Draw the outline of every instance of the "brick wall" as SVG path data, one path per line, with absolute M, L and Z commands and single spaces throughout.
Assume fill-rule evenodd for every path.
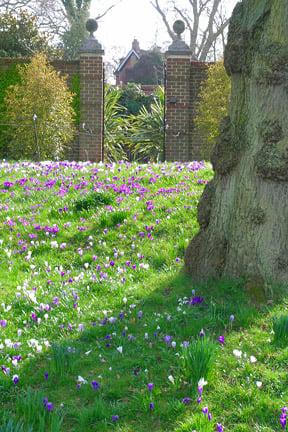
M 85 130 L 79 133 L 79 156 L 80 160 L 88 160 L 98 162 L 103 160 L 103 88 L 104 84 L 103 80 L 104 76 L 102 55 L 92 54 L 81 54 L 80 59 L 80 96 L 81 100 L 80 104 L 81 120 L 80 119 L 81 124 L 85 124 Z
M 168 161 L 182 161 L 201 160 L 201 155 L 200 148 L 202 140 L 201 136 L 195 127 L 194 120 L 197 113 L 197 103 L 199 99 L 199 93 L 201 85 L 207 76 L 208 63 L 192 61 L 189 54 L 170 55 L 168 51 L 166 58 L 165 95 L 166 95 L 165 108 L 165 159 Z

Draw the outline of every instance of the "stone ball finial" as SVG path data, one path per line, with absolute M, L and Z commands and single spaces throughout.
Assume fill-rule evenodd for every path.
M 173 29 L 176 34 L 180 39 L 180 35 L 185 31 L 185 23 L 181 20 L 176 20 L 173 25 Z
M 98 29 L 98 24 L 96 20 L 91 18 L 86 21 L 86 28 L 88 32 L 89 32 L 91 37 L 93 37 L 93 33 Z

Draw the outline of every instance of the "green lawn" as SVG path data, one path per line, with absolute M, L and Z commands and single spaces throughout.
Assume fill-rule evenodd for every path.
M 242 282 L 221 282 L 195 286 L 183 271 L 183 255 L 188 242 L 197 231 L 197 204 L 205 184 L 212 176 L 212 170 L 197 163 L 150 165 L 127 164 L 107 165 L 61 163 L 32 164 L 28 163 L 10 164 L 3 161 L 0 165 L 0 359 L 0 432 L 112 431 L 139 432 L 153 431 L 198 432 L 221 431 L 250 432 L 280 431 L 281 408 L 288 404 L 288 350 L 284 333 L 276 344 L 273 333 L 273 318 L 287 314 L 288 297 L 276 290 L 266 299 L 248 296 Z M 201 392 L 197 387 L 199 378 L 205 378 L 201 401 L 197 400 Z

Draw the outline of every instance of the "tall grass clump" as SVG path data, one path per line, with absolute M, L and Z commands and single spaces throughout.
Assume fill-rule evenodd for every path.
M 49 411 L 45 405 L 45 398 L 43 394 L 30 388 L 26 392 L 21 394 L 17 399 L 16 404 L 16 412 L 17 418 L 21 420 L 23 423 L 15 423 L 11 419 L 5 426 L 6 429 L 2 431 L 9 432 L 11 427 L 13 432 L 51 432 L 60 432 L 63 419 L 62 415 L 60 415 L 54 410 L 54 406 Z
M 216 352 L 216 344 L 206 337 L 201 338 L 196 340 L 189 344 L 189 346 L 183 349 L 183 361 L 182 370 L 185 377 L 193 386 L 196 386 L 198 382 L 201 378 L 207 379 L 214 363 Z
M 53 372 L 55 372 L 58 377 L 62 377 L 66 375 L 68 373 L 72 372 L 74 363 L 75 361 L 75 356 L 73 352 L 68 350 L 68 347 L 64 345 L 56 344 L 52 344 L 52 360 Z
M 288 315 L 282 315 L 280 316 L 275 318 L 273 322 L 274 340 L 275 343 L 279 343 L 287 345 L 288 343 Z

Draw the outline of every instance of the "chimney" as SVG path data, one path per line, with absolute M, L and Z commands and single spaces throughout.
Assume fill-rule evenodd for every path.
M 138 54 L 140 54 L 140 47 L 139 43 L 137 39 L 134 39 L 132 43 L 132 49 Z

